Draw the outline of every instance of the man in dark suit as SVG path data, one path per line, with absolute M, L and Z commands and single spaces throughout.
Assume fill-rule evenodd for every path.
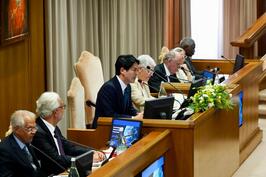
M 37 108 L 36 110 L 39 116 L 36 121 L 38 129 L 33 139 L 32 144 L 48 155 L 51 158 L 57 162 L 58 164 L 55 163 L 38 151 L 36 151 L 37 156 L 40 158 L 42 166 L 41 167 L 47 176 L 53 174 L 58 174 L 62 172 L 66 169 L 70 167 L 71 163 L 71 158 L 82 154 L 93 149 L 85 147 L 80 146 L 75 143 L 64 138 L 60 130 L 57 125 L 60 120 L 62 119 L 65 107 L 64 102 L 57 93 L 53 92 L 44 92 L 37 101 Z M 94 154 L 93 160 L 97 162 L 104 159 L 104 155 L 99 151 L 95 151 Z
M 186 54 L 185 61 L 186 64 L 192 75 L 196 79 L 198 79 L 202 77 L 202 73 L 204 72 L 200 71 L 197 71 L 193 65 L 192 62 L 192 56 L 194 55 L 195 51 L 195 42 L 192 38 L 188 37 L 185 38 L 180 41 L 180 47 L 184 49 Z
M 183 56 L 179 53 L 174 51 L 170 51 L 164 55 L 163 61 L 164 62 L 155 66 L 153 75 L 151 77 L 148 82 L 149 83 L 151 92 L 158 92 L 160 88 L 161 82 L 180 82 L 177 77 L 176 75 L 179 65 L 183 64 Z
M 119 117 L 128 118 L 134 116 L 134 118 L 142 118 L 144 113 L 138 113 L 135 109 L 132 104 L 131 97 L 131 87 L 129 83 L 133 83 L 135 81 L 137 73 L 139 61 L 132 55 L 122 55 L 117 58 L 115 65 L 116 75 L 104 84 L 100 89 L 97 96 L 96 105 L 95 117 L 93 123 L 93 128 L 97 128 L 97 123 L 98 117 Z
M 35 119 L 36 117 L 34 113 L 24 110 L 18 110 L 12 114 L 10 124 L 11 122 L 12 133 L 5 138 L 0 144 L 0 177 L 39 177 L 44 176 L 40 170 L 40 165 L 33 150 L 29 144 L 32 140 L 32 139 L 36 132 L 36 126 Z

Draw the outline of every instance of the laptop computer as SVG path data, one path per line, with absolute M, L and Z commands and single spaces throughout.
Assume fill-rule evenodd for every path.
M 109 145 L 116 148 L 122 142 L 120 141 L 125 141 L 126 146 L 129 147 L 133 144 L 140 139 L 141 135 L 142 123 L 142 121 L 129 119 L 113 118 L 112 123 L 112 127 L 111 129 Z

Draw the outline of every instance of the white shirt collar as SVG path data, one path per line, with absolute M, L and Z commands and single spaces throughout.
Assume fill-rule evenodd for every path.
M 171 75 L 170 72 L 165 64 L 163 64 L 165 69 L 166 75 L 169 76 Z
M 22 149 L 26 146 L 22 141 L 17 138 L 15 134 L 13 134 L 14 137 L 20 148 Z
M 116 76 L 119 82 L 122 89 L 122 93 L 124 94 L 124 91 L 127 86 L 119 77 L 117 74 Z
M 54 134 L 55 128 L 52 124 L 45 120 L 46 119 L 41 118 L 41 119 L 47 127 L 53 137 L 54 137 Z

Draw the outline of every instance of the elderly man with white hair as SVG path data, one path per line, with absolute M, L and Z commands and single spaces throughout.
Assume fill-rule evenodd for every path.
M 25 110 L 19 110 L 14 112 L 11 116 L 10 125 L 10 133 L 0 144 L 0 176 L 24 177 L 38 177 L 45 176 L 40 169 L 40 165 L 36 156 L 30 144 L 37 130 L 35 119 L 36 118 L 35 114 L 29 111 Z
M 152 57 L 148 55 L 141 55 L 138 57 L 139 63 L 139 68 L 138 66 L 137 76 L 135 82 L 130 84 L 131 86 L 131 97 L 134 107 L 140 112 L 144 110 L 144 105 L 145 101 L 149 99 L 153 99 L 154 97 L 151 96 L 149 87 L 147 82 L 148 82 L 153 73 L 152 71 L 154 68 L 156 64 Z
M 64 111 L 65 109 L 65 105 L 63 101 L 57 93 L 53 92 L 44 92 L 39 98 L 36 103 L 37 103 L 37 107 L 36 111 L 39 117 L 36 120 L 37 125 L 38 129 L 33 139 L 32 144 L 43 151 L 64 168 L 66 169 L 70 167 L 71 163 L 71 158 L 82 154 L 93 149 L 94 148 L 87 148 L 80 146 L 73 142 L 69 141 L 62 135 L 60 130 L 57 125 L 59 121 L 63 118 Z M 60 166 L 54 163 L 48 158 L 41 153 L 36 152 L 38 157 L 41 159 L 42 168 L 45 173 L 48 176 L 52 174 L 58 174 L 64 171 Z M 96 162 L 104 159 L 104 154 L 95 150 L 93 159 L 95 163 Z
M 155 72 L 151 77 L 148 82 L 149 83 L 151 92 L 158 92 L 160 87 L 161 82 L 180 82 L 176 75 L 179 65 L 183 64 L 182 61 L 183 61 L 183 57 L 181 54 L 174 51 L 170 51 L 164 55 L 163 61 L 164 62 L 155 66 L 154 71 Z

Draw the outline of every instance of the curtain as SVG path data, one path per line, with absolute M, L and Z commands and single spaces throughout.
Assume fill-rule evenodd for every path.
M 246 31 L 246 29 L 250 26 L 256 21 L 257 17 L 256 1 L 252 0 L 233 0 L 235 1 L 228 0 L 224 0 L 224 56 L 230 58 L 235 58 L 235 56 L 239 51 L 240 50 L 236 47 L 231 46 L 230 42 L 235 40 Z
M 143 54 L 149 54 L 157 61 L 158 56 L 163 43 L 163 13 L 164 5 L 163 0 L 77 0 L 47 0 L 45 13 L 46 33 L 46 51 L 47 89 L 50 91 L 56 91 L 66 103 L 67 91 L 74 76 L 73 64 L 78 60 L 80 54 L 83 50 L 87 50 L 100 58 L 102 63 L 105 81 L 113 76 L 115 72 L 114 64 L 117 57 L 121 54 L 132 54 L 136 56 Z M 68 119 L 67 112 L 65 112 L 65 118 L 61 121 L 59 125 L 64 134 L 68 126 Z
M 181 39 L 183 39 L 185 37 L 191 37 L 191 1 L 189 0 L 180 0 L 180 4 L 181 10 L 180 8 L 181 24 Z

